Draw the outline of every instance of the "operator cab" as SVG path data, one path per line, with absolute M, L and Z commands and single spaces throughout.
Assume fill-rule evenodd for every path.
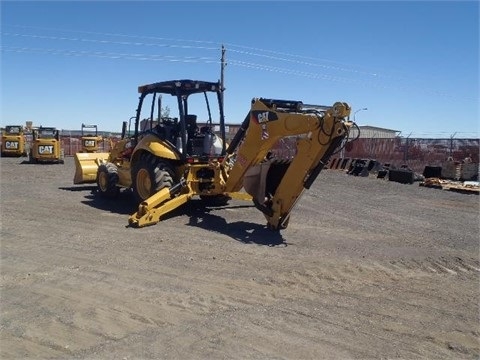
M 5 133 L 9 135 L 21 135 L 23 132 L 23 130 L 21 126 L 7 125 L 5 128 Z
M 170 143 L 172 150 L 178 153 L 179 157 L 190 160 L 191 158 L 208 160 L 209 157 L 217 157 L 225 155 L 225 131 L 222 96 L 219 83 L 191 80 L 175 80 L 139 86 L 140 98 L 136 119 L 136 140 L 145 133 L 151 133 Z M 214 122 L 219 125 L 219 135 L 214 132 Z M 198 124 L 202 124 L 201 129 Z
M 34 140 L 37 139 L 54 139 L 59 140 L 59 132 L 56 128 L 52 127 L 44 127 L 40 126 L 39 128 L 35 130 L 33 134 L 34 136 Z

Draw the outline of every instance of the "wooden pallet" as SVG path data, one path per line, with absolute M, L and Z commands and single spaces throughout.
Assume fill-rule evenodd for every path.
M 445 190 L 468 194 L 472 194 L 479 195 L 480 193 L 480 186 L 476 183 L 472 182 L 468 182 L 464 183 L 455 181 L 445 180 L 437 178 L 428 178 L 426 179 L 418 185 L 422 186 L 432 188 Z

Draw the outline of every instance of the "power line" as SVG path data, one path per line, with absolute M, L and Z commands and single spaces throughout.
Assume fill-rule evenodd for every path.
M 156 40 L 174 41 L 183 42 L 203 43 L 208 44 L 214 44 L 218 45 L 218 43 L 211 41 L 200 40 L 178 39 L 159 37 L 140 35 L 134 35 L 115 33 L 107 33 L 76 30 L 60 29 L 40 27 L 33 26 L 19 25 L 5 25 L 2 27 L 9 27 L 26 28 L 40 30 L 56 31 L 60 31 L 72 33 L 78 33 L 94 35 L 111 36 L 119 37 L 134 38 Z
M 286 74 L 293 75 L 301 76 L 316 79 L 321 78 L 333 81 L 356 83 L 360 83 L 360 81 L 351 79 L 344 78 L 323 74 L 309 72 L 289 69 L 285 68 L 270 66 L 261 64 L 245 62 L 239 60 L 231 59 L 228 63 L 234 66 L 239 66 L 253 69 Z
M 193 49 L 218 50 L 222 44 L 210 41 L 199 40 L 179 39 L 161 37 L 145 36 L 130 35 L 114 33 L 106 33 L 83 31 L 65 30 L 46 28 L 41 28 L 29 26 L 12 26 L 16 27 L 69 32 L 93 35 L 121 37 L 132 39 L 142 39 L 193 43 L 198 44 L 206 44 L 217 45 L 215 47 L 184 45 L 175 45 L 151 43 L 102 40 L 79 38 L 71 38 L 65 37 L 12 33 L 3 33 L 2 35 L 23 37 L 40 38 L 52 40 L 77 41 L 86 42 L 108 44 L 144 46 L 150 46 Z M 318 61 L 325 61 L 331 63 L 336 63 L 331 60 L 321 59 L 292 54 L 265 49 L 255 48 L 231 43 L 227 43 L 226 46 L 252 50 L 274 55 L 268 55 L 247 51 L 243 51 L 229 48 L 229 51 L 245 55 L 267 58 L 273 60 L 290 62 L 308 66 L 322 67 L 330 70 L 343 71 L 375 77 L 382 76 L 376 73 L 346 68 L 344 64 L 337 66 L 318 64 L 304 61 L 285 58 L 290 57 L 300 59 Z
M 372 81 L 359 80 L 352 78 L 339 77 L 328 74 L 298 70 L 273 66 L 269 63 L 268 65 L 249 62 L 233 58 L 228 60 L 229 64 L 236 66 L 257 70 L 281 73 L 296 76 L 347 83 L 355 83 L 360 85 L 385 89 L 395 89 L 400 90 L 411 89 L 412 85 L 404 86 L 392 85 L 392 82 L 385 84 L 380 83 L 382 76 L 374 73 L 341 67 L 314 63 L 295 59 L 320 60 L 315 58 L 228 43 L 232 47 L 263 52 L 263 54 L 250 51 L 227 49 L 232 53 L 245 56 L 256 57 L 299 65 L 322 68 L 326 70 L 347 72 L 357 75 L 366 75 Z M 220 45 L 212 41 L 165 38 L 164 37 L 142 36 L 121 34 L 42 28 L 27 26 L 12 26 L 18 28 L 60 31 L 93 35 L 121 37 L 132 39 L 143 39 L 193 43 L 198 44 L 207 44 L 211 46 L 185 45 L 131 41 L 118 41 L 102 39 L 73 38 L 69 37 L 32 34 L 25 34 L 5 32 L 1 36 L 7 36 L 58 41 L 68 41 L 106 45 L 104 44 L 127 46 L 139 46 L 218 51 L 219 47 L 211 45 Z M 93 51 L 50 49 L 15 48 L 2 47 L 2 51 L 15 52 L 32 52 L 55 55 L 101 57 L 102 58 L 153 61 L 192 62 L 219 63 L 219 61 L 203 57 L 180 57 L 176 56 L 143 54 L 117 53 L 112 53 Z M 416 91 L 448 98 L 456 98 L 448 94 L 418 86 L 415 86 Z M 476 99 L 468 99 L 462 98 L 461 100 L 476 101 Z M 323 58 L 322 61 L 330 61 Z M 293 57 L 293 59 L 286 58 Z
M 6 33 L 1 33 L 4 36 L 27 37 L 32 38 L 54 40 L 71 41 L 91 43 L 109 44 L 122 45 L 145 46 L 151 46 L 173 48 L 198 49 L 217 50 L 219 48 L 205 47 L 184 45 L 158 44 L 151 43 L 129 42 L 122 41 L 100 40 L 95 39 L 75 38 L 60 37 L 54 36 L 36 35 L 28 34 Z
M 6 47 L 2 46 L 0 51 L 24 53 L 38 53 L 54 55 L 77 56 L 85 56 L 106 58 L 115 59 L 145 60 L 152 61 L 161 61 L 184 62 L 193 62 L 216 63 L 220 61 L 214 58 L 202 57 L 187 57 L 189 56 L 182 57 L 167 55 L 158 55 L 136 54 L 115 53 L 109 52 L 87 51 L 56 49 L 27 48 L 29 47 Z
M 82 57 L 80 56 L 119 60 L 118 59 L 128 60 L 151 61 L 160 61 L 186 63 L 201 63 L 218 64 L 221 62 L 216 58 L 210 57 L 188 56 L 166 55 L 147 54 L 137 53 L 126 53 L 80 50 L 73 50 L 45 48 L 16 47 L 0 46 L 1 52 L 28 53 L 34 53 L 50 55 L 58 55 L 74 57 Z M 314 79 L 321 79 L 329 81 L 351 84 L 355 84 L 366 87 L 388 90 L 405 90 L 409 87 L 396 86 L 389 84 L 374 83 L 370 81 L 335 76 L 327 74 L 311 72 L 248 62 L 233 58 L 228 61 L 229 65 L 257 70 L 277 73 Z M 454 96 L 434 90 L 423 89 L 417 86 L 416 91 L 451 99 L 456 99 Z M 457 100 L 471 100 L 463 98 Z
M 206 44 L 215 45 L 215 48 L 205 47 L 189 47 L 191 48 L 217 50 L 222 45 L 229 47 L 229 52 L 235 52 L 253 56 L 265 57 L 278 60 L 296 62 L 306 65 L 323 67 L 336 70 L 350 72 L 367 75 L 374 77 L 388 77 L 386 75 L 364 70 L 349 69 L 348 66 L 354 66 L 362 68 L 356 65 L 341 63 L 332 60 L 312 57 L 266 49 L 230 43 L 223 43 L 211 41 L 173 38 L 139 35 L 133 35 L 117 33 L 108 33 L 87 31 L 50 28 L 22 25 L 3 25 L 7 27 L 52 31 L 104 36 L 121 37 L 132 39 L 140 39 L 155 40 L 193 43 L 198 44 Z M 241 51 L 232 48 L 246 49 L 269 54 L 278 55 L 278 56 L 270 56 L 253 52 Z M 310 61 L 321 61 L 339 65 L 335 66 L 318 64 L 311 63 Z M 310 62 L 289 59 L 281 58 L 279 56 L 299 59 L 308 60 Z M 138 43 L 138 45 L 148 45 L 150 44 Z M 152 46 L 158 44 L 151 44 Z
M 232 49 L 228 49 L 231 52 L 237 53 L 245 55 L 261 57 L 276 60 L 294 63 L 304 65 L 316 67 L 320 67 L 331 70 L 350 72 L 359 74 L 372 76 L 376 77 L 377 74 L 360 71 L 353 69 L 349 69 L 341 67 L 325 65 L 321 64 L 317 64 L 309 62 L 291 59 L 283 58 L 276 56 L 267 55 L 249 52 Z M 304 58 L 300 56 L 290 55 L 288 56 L 293 56 L 299 58 Z M 271 51 L 264 50 L 263 51 L 269 52 Z M 276 52 L 271 52 L 274 53 Z
M 26 47 L 9 47 L 1 46 L 0 50 L 5 52 L 28 53 L 36 53 L 52 55 L 60 55 L 76 57 L 81 56 L 114 59 L 138 60 L 147 61 L 158 61 L 181 62 L 187 63 L 190 62 L 215 63 L 219 65 L 220 61 L 215 58 L 209 57 L 184 57 L 168 55 L 140 54 L 110 52 L 90 51 L 75 50 L 34 48 Z M 234 59 L 228 61 L 232 66 L 236 66 L 264 71 L 280 73 L 315 79 L 323 79 L 338 82 L 362 84 L 362 81 L 329 75 L 303 71 L 271 66 L 255 63 L 251 63 Z M 382 86 L 374 84 L 369 84 L 372 86 L 382 87 Z

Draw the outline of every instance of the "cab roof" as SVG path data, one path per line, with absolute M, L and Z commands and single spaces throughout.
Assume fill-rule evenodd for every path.
M 151 84 L 143 85 L 138 87 L 138 92 L 143 95 L 154 93 L 163 93 L 172 95 L 176 95 L 178 93 L 182 95 L 188 95 L 196 93 L 209 92 L 216 92 L 220 91 L 220 82 L 211 82 L 186 79 L 182 80 L 174 80 L 159 82 Z

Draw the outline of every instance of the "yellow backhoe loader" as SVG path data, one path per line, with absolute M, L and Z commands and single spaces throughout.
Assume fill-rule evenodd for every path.
M 82 173 L 88 180 L 93 174 L 92 163 L 99 164 L 95 175 L 99 194 L 109 197 L 117 196 L 121 188 L 131 189 L 138 204 L 138 211 L 129 217 L 129 226 L 141 227 L 158 223 L 161 217 L 197 196 L 211 204 L 224 205 L 232 198 L 250 200 L 265 215 L 269 229 L 280 230 L 287 227 L 291 212 L 304 190 L 310 187 L 333 153 L 344 145 L 353 124 L 349 120 L 350 108 L 346 103 L 338 102 L 331 106 L 309 105 L 296 101 L 254 98 L 249 111 L 238 132 L 227 147 L 225 136 L 225 125 L 223 107 L 223 94 L 220 83 L 191 80 L 174 80 L 145 85 L 138 88 L 140 95 L 135 118 L 135 129 L 132 136 L 126 136 L 126 121 L 123 127 L 122 138 L 112 149 L 107 158 L 90 158 L 87 168 L 92 173 L 88 175 L 86 169 L 77 169 L 75 173 Z M 204 95 L 206 112 L 205 126 L 198 128 L 197 124 L 198 110 L 190 111 L 191 104 L 198 104 L 192 95 Z M 278 158 L 276 150 L 281 139 L 288 139 L 296 148 L 287 158 Z M 170 95 L 178 107 L 178 117 L 171 117 L 162 105 L 163 95 Z M 212 120 L 211 102 L 208 97 L 211 93 L 215 96 L 218 109 L 218 123 Z M 83 166 L 80 160 L 76 166 Z
M 10 156 L 19 157 L 23 156 L 27 156 L 25 136 L 23 126 L 19 125 L 7 125 L 2 133 L 2 137 L 1 154 L 2 157 Z

